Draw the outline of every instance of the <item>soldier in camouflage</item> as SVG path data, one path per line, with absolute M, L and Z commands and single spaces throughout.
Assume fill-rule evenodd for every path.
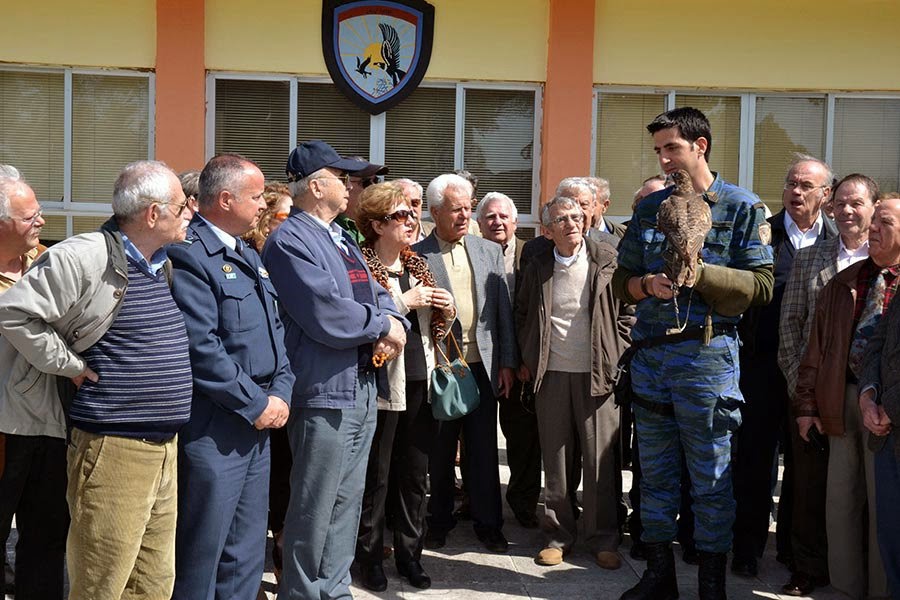
M 631 365 L 635 422 L 642 465 L 641 514 L 648 567 L 640 582 L 624 594 L 620 600 L 664 600 L 678 598 L 671 542 L 676 536 L 682 446 L 691 480 L 696 519 L 695 540 L 700 554 L 699 595 L 702 600 L 725 599 L 726 552 L 730 549 L 735 509 L 730 472 L 731 436 L 740 423 L 739 406 L 743 400 L 738 384 L 739 377 L 737 323 L 747 307 L 769 303 L 773 286 L 771 234 L 762 202 L 751 192 L 722 180 L 707 164 L 712 140 L 708 119 L 697 109 L 686 107 L 662 113 L 648 125 L 662 169 L 668 176 L 681 168 L 689 173 L 694 189 L 701 194 L 711 209 L 712 225 L 701 251 L 695 285 L 676 288 L 664 272 L 666 239 L 657 226 L 658 205 L 672 193 L 672 186 L 648 196 L 637 207 L 619 248 L 619 265 L 613 279 L 613 291 L 624 301 L 636 303 L 636 322 L 632 334 L 636 351 Z

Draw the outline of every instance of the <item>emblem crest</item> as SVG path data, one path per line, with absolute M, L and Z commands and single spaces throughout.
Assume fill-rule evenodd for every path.
M 323 56 L 333 82 L 351 101 L 372 114 L 379 114 L 395 106 L 415 90 L 423 78 L 430 62 L 434 30 L 434 6 L 423 0 L 323 0 L 322 29 Z

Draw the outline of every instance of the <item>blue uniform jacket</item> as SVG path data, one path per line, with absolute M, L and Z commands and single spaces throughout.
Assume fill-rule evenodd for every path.
M 743 188 L 726 182 L 716 174 L 714 181 L 704 196 L 710 206 L 712 217 L 712 227 L 705 240 L 701 255 L 704 263 L 746 270 L 773 264 L 772 248 L 768 244 L 771 233 L 762 204 L 756 195 Z M 639 203 L 619 246 L 618 265 L 637 275 L 662 272 L 664 268 L 665 235 L 657 228 L 657 212 L 660 204 L 675 190 L 673 186 L 652 194 Z M 632 334 L 636 340 L 665 334 L 667 329 L 677 326 L 674 301 L 647 297 L 636 304 L 636 321 Z M 709 308 L 700 295 L 692 292 L 691 288 L 682 288 L 677 299 L 680 325 L 687 321 L 690 326 L 702 326 Z M 736 324 L 741 317 L 726 317 L 714 312 L 712 316 L 713 323 Z
M 388 333 L 390 326 L 388 316 L 393 316 L 409 327 L 408 322 L 398 313 L 389 293 L 370 276 L 369 281 L 376 304 L 362 304 L 354 300 L 350 279 L 339 250 L 328 232 L 305 212 L 293 209 L 290 216 L 268 239 L 262 253 L 263 259 L 279 294 L 285 327 L 285 343 L 296 380 L 291 407 L 342 409 L 356 407 L 356 384 L 358 373 L 358 346 L 376 341 Z M 385 369 L 377 369 L 379 397 L 390 398 Z M 343 231 L 343 237 L 349 249 L 361 264 L 365 264 L 361 251 L 349 235 Z
M 267 407 L 269 394 L 289 402 L 294 379 L 285 351 L 283 326 L 278 314 L 277 294 L 259 258 L 252 249 L 245 250 L 246 258 L 224 244 L 201 218 L 195 216 L 190 224 L 186 241 L 166 248 L 173 267 L 172 295 L 184 314 L 189 339 L 194 385 L 192 416 L 187 428 L 209 422 L 211 412 L 217 409 L 238 415 L 252 424 Z

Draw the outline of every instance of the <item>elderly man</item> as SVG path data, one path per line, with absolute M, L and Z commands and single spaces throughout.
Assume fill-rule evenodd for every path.
M 890 305 L 900 282 L 900 198 L 891 198 L 878 202 L 869 231 L 869 257 L 839 272 L 823 289 L 818 300 L 807 348 L 799 366 L 793 407 L 801 437 L 808 441 L 812 427 L 828 436 L 829 453 L 826 488 L 826 534 L 828 542 L 828 564 L 831 586 L 853 598 L 887 598 L 887 584 L 877 545 L 877 527 L 873 454 L 866 449 L 868 407 L 858 402 L 858 384 L 867 350 L 866 345 L 881 317 Z M 863 511 L 868 503 L 868 515 Z
M 350 567 L 354 558 L 367 462 L 377 418 L 376 390 L 382 398 L 391 398 L 386 373 L 375 368 L 375 353 L 395 357 L 405 345 L 407 322 L 399 315 L 387 291 L 374 280 L 355 241 L 333 221 L 347 208 L 349 173 L 364 169 L 368 164 L 342 158 L 329 144 L 316 140 L 300 144 L 289 156 L 287 170 L 295 206 L 291 216 L 268 238 L 262 257 L 279 297 L 285 328 L 285 342 L 296 379 L 292 395 L 288 434 L 294 459 L 290 479 L 291 495 L 284 526 L 284 565 L 280 597 L 325 599 L 350 597 Z
M 264 566 L 270 461 L 268 428 L 284 426 L 289 414 L 288 404 L 294 380 L 286 354 L 275 292 L 257 254 L 238 239 L 254 225 L 263 208 L 264 175 L 255 164 L 240 156 L 226 154 L 212 158 L 199 175 L 199 212 L 192 220 L 184 243 L 168 248 L 173 267 L 173 296 L 183 312 L 188 333 L 193 374 L 192 418 L 179 434 L 179 499 L 176 547 L 176 579 L 173 598 L 256 599 Z
M 522 355 L 521 377 L 535 380 L 536 409 L 546 480 L 543 526 L 548 542 L 535 559 L 539 565 L 558 565 L 575 544 L 577 529 L 570 493 L 568 476 L 573 468 L 573 448 L 580 447 L 584 470 L 583 515 L 585 540 L 599 567 L 617 570 L 622 564 L 617 552 L 619 537 L 615 480 L 618 467 L 615 446 L 619 428 L 619 417 L 611 397 L 615 367 L 629 340 L 631 316 L 621 309 L 609 286 L 616 263 L 615 246 L 583 238 L 582 222 L 587 217 L 575 200 L 558 196 L 542 208 L 542 224 L 550 231 L 555 248 L 538 256 L 527 267 L 517 292 L 516 323 Z
M 611 194 L 609 181 L 600 177 L 587 177 L 595 192 L 595 197 L 594 212 L 592 216 L 592 227 L 602 232 L 610 233 L 621 239 L 624 235 L 626 228 L 623 224 L 612 221 L 605 216 L 610 204 L 610 198 Z
M 422 221 L 422 215 L 424 191 L 420 184 L 411 179 L 405 178 L 401 178 L 392 181 L 402 187 L 405 195 L 415 215 L 416 225 L 412 243 L 416 243 L 425 239 L 433 229 L 434 225 L 432 222 Z
M 16 391 L 0 389 L 0 516 L 0 547 L 5 571 L 5 549 L 14 514 L 17 522 L 16 567 L 15 583 L 10 578 L 8 592 L 21 598 L 62 599 L 65 543 L 68 521 L 68 510 L 65 503 L 66 473 L 65 423 L 52 417 L 60 417 L 56 392 L 51 389 L 47 397 L 31 399 L 42 409 L 51 408 L 46 420 L 34 419 L 38 413 L 22 413 L 23 405 L 15 403 Z M 43 223 L 41 208 L 32 189 L 13 166 L 0 165 L 0 295 L 10 289 L 23 275 L 44 248 L 38 241 Z M 17 357 L 15 347 L 0 341 L 0 363 L 9 368 Z
M 893 422 L 900 422 L 900 364 L 898 360 L 900 345 L 900 303 L 891 303 L 868 342 L 859 383 L 861 392 L 858 403 L 863 424 L 870 433 L 868 446 L 874 453 L 875 498 L 878 543 L 891 597 L 897 597 L 900 586 L 900 521 L 895 508 L 900 504 L 900 469 L 898 437 L 893 431 Z M 896 201 L 900 195 L 894 193 L 884 196 L 882 202 Z M 887 228 L 881 227 L 880 235 L 897 236 L 896 230 L 888 233 Z M 838 216 L 839 212 L 837 205 L 834 210 Z
M 505 497 L 516 518 L 523 527 L 534 528 L 538 526 L 536 510 L 541 488 L 541 458 L 536 416 L 534 412 L 533 393 L 523 393 L 523 383 L 516 380 L 508 398 L 499 399 L 499 423 L 507 442 L 507 459 L 510 469 L 510 477 Z M 520 257 L 524 243 L 515 236 L 517 226 L 518 212 L 511 198 L 499 192 L 488 192 L 478 205 L 477 219 L 483 238 L 498 243 L 501 248 L 510 291 L 513 299 L 520 272 Z
M 42 254 L 14 287 L 0 297 L 0 335 L 19 351 L 8 372 L 7 390 L 28 389 L 27 395 L 6 398 L 31 414 L 44 414 L 60 423 L 55 376 L 75 383 L 65 400 L 70 428 L 67 499 L 72 519 L 66 547 L 71 600 L 133 596 L 163 600 L 171 597 L 175 571 L 175 534 L 177 495 L 177 432 L 189 419 L 191 403 L 191 373 L 184 319 L 169 290 L 169 263 L 163 246 L 184 239 L 189 213 L 177 175 L 160 162 L 140 161 L 126 166 L 115 182 L 112 205 L 114 216 L 97 232 L 71 237 Z
M 477 236 L 468 235 L 473 192 L 472 184 L 456 174 L 443 174 L 432 180 L 427 189 L 428 202 L 436 227 L 425 240 L 413 248 L 427 260 L 438 286 L 452 291 L 459 314 L 453 329 L 480 389 L 480 403 L 477 409 L 460 419 L 441 423 L 430 462 L 431 488 L 426 546 L 433 549 L 443 547 L 448 533 L 457 524 L 453 515 L 454 495 L 454 463 L 457 440 L 462 429 L 466 441 L 465 464 L 466 480 L 475 532 L 487 549 L 496 552 L 507 552 L 508 544 L 502 533 L 502 517 L 497 448 L 497 396 L 508 397 L 512 386 L 517 355 L 508 282 L 500 246 Z
M 699 595 L 702 600 L 725 598 L 726 554 L 731 547 L 734 506 L 730 468 L 731 436 L 740 421 L 739 406 L 743 399 L 738 384 L 738 341 L 736 326 L 742 313 L 751 306 L 765 304 L 772 298 L 772 254 L 768 245 L 769 229 L 762 204 L 754 194 L 724 181 L 708 167 L 712 138 L 709 122 L 702 112 L 689 106 L 661 113 L 648 126 L 662 170 L 668 175 L 683 169 L 689 174 L 694 188 L 709 206 L 714 226 L 705 237 L 695 286 L 676 288 L 664 271 L 665 236 L 657 225 L 659 205 L 676 189 L 672 187 L 650 195 L 638 205 L 619 248 L 619 263 L 612 283 L 618 298 L 637 304 L 633 340 L 638 349 L 631 363 L 634 412 L 643 471 L 641 486 L 642 539 L 649 564 L 640 582 L 622 596 L 622 600 L 659 600 L 678 597 L 671 541 L 676 537 L 682 447 L 690 474 L 696 519 L 694 536 L 699 553 Z
M 742 319 L 740 329 L 743 344 L 740 354 L 741 371 L 740 386 L 746 401 L 741 407 L 742 423 L 737 435 L 737 450 L 734 465 L 734 488 L 737 505 L 734 532 L 732 571 L 741 576 L 753 577 L 758 573 L 757 561 L 762 555 L 767 541 L 772 502 L 773 466 L 777 458 L 779 441 L 783 439 L 785 450 L 785 471 L 777 524 L 777 559 L 790 567 L 792 562 L 790 538 L 793 490 L 793 471 L 788 424 L 789 397 L 786 383 L 777 365 L 778 333 L 782 298 L 797 251 L 836 236 L 837 231 L 833 222 L 823 216 L 821 208 L 831 191 L 832 171 L 825 162 L 807 155 L 797 155 L 787 171 L 782 198 L 783 210 L 768 219 L 772 233 L 771 243 L 775 261 L 772 303 L 748 311 Z
M 794 399 L 797 380 L 797 371 L 808 341 L 816 304 L 822 288 L 840 271 L 868 257 L 868 231 L 872 220 L 878 189 L 877 183 L 865 175 L 851 174 L 835 185 L 833 193 L 837 228 L 840 234 L 797 252 L 790 277 L 784 289 L 779 331 L 778 362 L 786 380 L 789 397 Z M 788 595 L 807 596 L 814 588 L 828 583 L 827 544 L 825 532 L 825 508 L 827 457 L 827 446 L 816 446 L 804 441 L 791 414 L 790 434 L 791 438 L 794 501 L 791 540 L 795 569 L 783 590 Z

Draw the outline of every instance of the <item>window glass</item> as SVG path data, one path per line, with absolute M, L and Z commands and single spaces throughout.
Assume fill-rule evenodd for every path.
M 898 191 L 898 172 L 900 168 L 900 99 L 835 98 L 833 152 L 833 167 L 838 178 L 856 172 L 866 174 L 877 181 L 882 191 L 887 192 Z
M 333 84 L 307 83 L 299 82 L 298 87 L 298 142 L 320 139 L 328 143 L 342 156 L 361 156 L 368 159 L 370 151 L 370 115 L 355 105 L 340 92 Z M 286 153 L 282 162 L 286 161 Z
M 739 184 L 739 176 L 741 129 L 741 97 L 728 96 L 676 95 L 675 107 L 691 106 L 702 111 L 709 120 L 713 137 L 709 163 L 711 170 L 716 172 L 729 183 Z

